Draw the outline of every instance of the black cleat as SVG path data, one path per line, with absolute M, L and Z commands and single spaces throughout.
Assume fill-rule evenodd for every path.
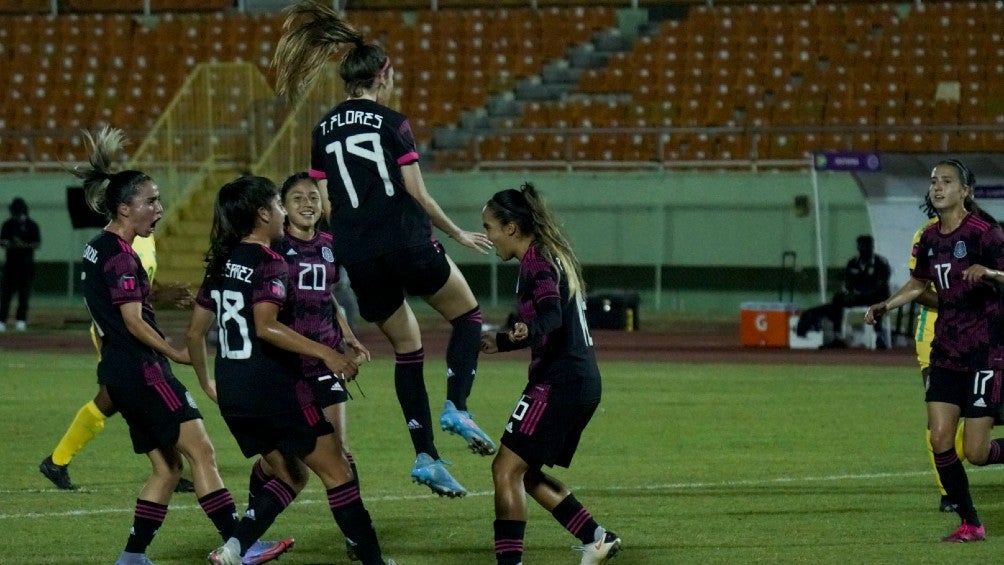
M 174 490 L 175 493 L 190 493 L 195 492 L 195 485 L 191 480 L 181 477 L 177 485 Z
M 79 488 L 71 482 L 66 465 L 58 465 L 53 462 L 51 456 L 47 456 L 39 465 L 39 471 L 47 478 L 58 488 L 64 490 L 76 490 Z

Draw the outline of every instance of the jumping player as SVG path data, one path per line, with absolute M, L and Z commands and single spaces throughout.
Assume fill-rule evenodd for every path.
M 395 390 L 417 455 L 410 476 L 442 496 L 463 496 L 467 492 L 447 471 L 434 443 L 431 411 L 423 374 L 424 354 L 419 325 L 405 295 L 420 296 L 453 325 L 447 351 L 447 397 L 439 422 L 442 429 L 462 436 L 474 454 L 494 454 L 496 444 L 475 424 L 466 406 L 475 376 L 482 319 L 480 308 L 464 277 L 433 235 L 433 224 L 464 246 L 486 254 L 491 244 L 483 234 L 462 230 L 445 214 L 426 189 L 418 163 L 419 157 L 408 119 L 387 106 L 394 88 L 394 70 L 384 47 L 368 41 L 327 4 L 314 0 L 295 5 L 274 55 L 278 92 L 294 100 L 313 79 L 326 59 L 343 45 L 349 46 L 339 68 L 349 99 L 334 107 L 313 130 L 310 175 L 318 180 L 326 213 L 330 214 L 335 254 L 345 266 L 356 295 L 361 317 L 377 325 L 393 346 L 396 355 Z

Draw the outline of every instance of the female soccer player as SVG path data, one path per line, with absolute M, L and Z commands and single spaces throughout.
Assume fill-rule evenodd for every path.
M 222 187 L 217 197 L 205 279 L 200 290 L 187 338 L 195 369 L 205 393 L 218 402 L 222 415 L 245 456 L 263 456 L 273 477 L 262 485 L 260 494 L 252 498 L 246 518 L 241 521 L 225 544 L 208 555 L 211 563 L 237 565 L 252 541 L 258 538 L 306 485 L 306 466 L 317 474 L 327 490 L 330 509 L 346 537 L 354 541 L 356 553 L 366 565 L 384 564 L 370 517 L 360 498 L 358 486 L 329 423 L 323 418 L 306 389 L 302 398 L 294 386 L 302 371 L 300 354 L 319 359 L 330 373 L 348 381 L 356 376 L 357 364 L 328 346 L 305 337 L 288 327 L 294 313 L 289 297 L 290 280 L 285 259 L 269 247 L 283 236 L 284 213 L 274 184 L 264 177 L 242 177 Z M 206 363 L 206 333 L 217 319 L 220 327 L 214 380 L 209 378 Z
M 99 386 L 98 391 L 92 400 L 88 402 L 79 409 L 70 425 L 49 456 L 42 460 L 39 466 L 39 471 L 58 488 L 65 490 L 77 490 L 77 486 L 71 481 L 68 471 L 68 466 L 78 452 L 88 444 L 104 429 L 106 420 L 117 412 L 109 397 L 105 387 Z M 150 281 L 152 289 L 151 293 L 155 296 L 157 291 L 154 281 L 157 265 L 154 236 L 152 233 L 147 237 L 136 236 L 131 245 Z M 182 476 L 174 492 L 194 492 L 194 484 Z M 90 329 L 92 341 L 100 356 L 100 343 L 93 325 Z
M 989 438 L 995 417 L 1001 408 L 1002 350 L 1000 290 L 997 284 L 1004 281 L 1004 234 L 996 221 L 978 207 L 973 199 L 976 178 L 962 162 L 950 159 L 939 162 L 932 171 L 928 195 L 939 219 L 925 230 L 914 250 L 916 262 L 908 282 L 884 301 L 870 306 L 865 321 L 872 323 L 888 311 L 914 300 L 923 293 L 929 281 L 935 284 L 938 300 L 938 313 L 932 345 L 926 395 L 928 422 L 935 462 L 941 482 L 961 519 L 961 525 L 955 532 L 942 539 L 947 542 L 983 541 L 986 534 L 972 500 L 966 472 L 956 450 L 954 441 L 960 418 L 965 418 L 963 445 L 965 455 L 973 465 L 1004 464 L 1004 442 Z
M 151 475 L 137 497 L 133 525 L 118 564 L 149 564 L 145 551 L 165 519 L 168 504 L 180 478 L 182 454 L 190 461 L 199 502 L 224 539 L 229 538 L 236 525 L 236 508 L 230 492 L 225 488 L 217 470 L 214 449 L 203 425 L 201 414 L 187 389 L 174 377 L 169 360 L 189 365 L 189 352 L 172 347 L 157 327 L 153 310 L 149 303 L 150 281 L 130 243 L 136 236 L 148 237 L 163 214 L 158 187 L 148 175 L 134 169 L 110 173 L 111 158 L 122 148 L 122 132 L 105 127 L 95 139 L 86 135 L 91 151 L 90 166 L 74 172 L 83 179 L 89 206 L 107 217 L 110 223 L 84 248 L 82 277 L 85 302 L 101 342 L 101 357 L 97 368 L 98 380 L 128 424 L 135 452 L 147 454 L 152 466 Z
M 447 350 L 447 398 L 439 422 L 442 429 L 461 435 L 475 454 L 494 454 L 496 444 L 474 422 L 466 406 L 475 375 L 482 318 L 478 304 L 462 274 L 432 234 L 433 224 L 463 245 L 486 254 L 491 244 L 483 234 L 465 231 L 452 222 L 426 190 L 418 162 L 419 157 L 407 118 L 387 107 L 394 85 L 394 71 L 384 47 L 368 41 L 327 4 L 314 0 L 296 4 L 274 55 L 278 92 L 295 99 L 314 78 L 324 62 L 343 45 L 349 46 L 339 68 L 349 98 L 332 109 L 313 130 L 310 175 L 317 179 L 331 221 L 335 254 L 345 266 L 357 298 L 361 317 L 376 324 L 392 344 L 396 355 L 395 389 L 417 456 L 410 475 L 415 481 L 427 485 L 437 494 L 454 497 L 467 492 L 446 470 L 434 442 L 428 395 L 423 376 L 424 353 L 419 325 L 404 296 L 421 296 L 453 326 Z
M 492 467 L 495 490 L 495 554 L 499 565 L 515 565 L 522 562 L 524 532 L 527 518 L 526 493 L 583 543 L 581 564 L 603 564 L 620 549 L 621 539 L 599 525 L 565 485 L 542 470 L 543 465 L 569 467 L 582 433 L 600 402 L 601 380 L 584 314 L 584 294 L 580 265 L 560 227 L 532 184 L 525 184 L 518 190 L 499 191 L 489 200 L 482 214 L 484 228 L 500 259 L 520 261 L 516 292 L 518 320 L 510 332 L 483 333 L 481 347 L 485 354 L 530 347 L 529 381 L 507 424 Z

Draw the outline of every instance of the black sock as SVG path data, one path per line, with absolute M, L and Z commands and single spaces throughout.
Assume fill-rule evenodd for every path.
M 353 475 L 354 479 L 357 484 L 359 483 L 359 477 L 357 465 L 351 452 L 345 450 L 344 455 L 348 462 Z
M 125 552 L 136 553 L 145 553 L 154 536 L 166 517 L 168 507 L 169 506 L 137 498 L 135 508 L 133 525 L 125 548 Z
M 494 524 L 495 554 L 498 565 L 517 565 L 521 564 L 524 547 L 524 540 L 526 521 L 495 519 Z
M 947 451 L 934 454 L 935 464 L 942 485 L 950 499 L 958 505 L 956 511 L 962 520 L 970 525 L 977 526 L 981 525 L 971 497 L 967 475 L 960 459 L 959 459 L 954 446 Z
M 271 525 L 277 517 L 295 498 L 297 494 L 293 488 L 278 478 L 273 478 L 264 485 L 260 494 L 255 497 L 252 504 L 240 521 L 233 535 L 240 542 L 242 554 L 252 544 L 260 538 Z
M 371 518 L 364 506 L 360 494 L 358 484 L 354 481 L 327 490 L 328 502 L 335 520 L 345 536 L 353 545 L 355 551 L 365 565 L 374 564 L 383 565 L 380 548 Z
M 248 508 L 252 505 L 253 499 L 261 493 L 264 486 L 272 477 L 266 474 L 262 467 L 262 460 L 258 459 L 254 464 L 250 473 L 248 489 Z
M 987 460 L 984 465 L 987 465 L 1004 463 L 1004 440 L 998 439 L 993 439 L 990 444 L 990 448 Z
M 592 543 L 595 539 L 595 531 L 599 526 L 590 513 L 576 500 L 574 494 L 570 494 L 557 505 L 552 512 L 552 516 L 569 532 L 585 544 Z
M 420 349 L 414 352 L 396 355 L 395 374 L 395 387 L 397 395 L 416 453 L 426 453 L 434 459 L 440 459 L 434 444 L 430 409 L 428 395 L 425 385 L 423 372 L 424 362 L 424 350 Z
M 447 373 L 447 399 L 453 402 L 458 410 L 467 411 L 466 400 L 470 393 L 476 373 L 480 342 L 482 323 L 482 312 L 476 307 L 468 312 L 451 320 L 452 330 L 446 353 Z
M 235 503 L 229 490 L 222 488 L 198 499 L 199 504 L 212 522 L 224 541 L 228 540 L 232 536 L 237 524 L 237 519 L 238 515 Z

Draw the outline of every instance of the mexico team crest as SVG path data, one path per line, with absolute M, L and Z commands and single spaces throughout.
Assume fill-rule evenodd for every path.
M 961 259 L 967 256 L 967 249 L 964 241 L 958 241 L 955 245 L 953 252 L 954 258 Z
M 332 250 L 328 247 L 322 247 L 321 252 L 323 258 L 328 262 L 332 263 L 334 262 L 334 258 Z
M 269 284 L 269 291 L 272 296 L 279 299 L 286 299 L 286 291 L 284 283 L 278 279 L 273 279 Z

